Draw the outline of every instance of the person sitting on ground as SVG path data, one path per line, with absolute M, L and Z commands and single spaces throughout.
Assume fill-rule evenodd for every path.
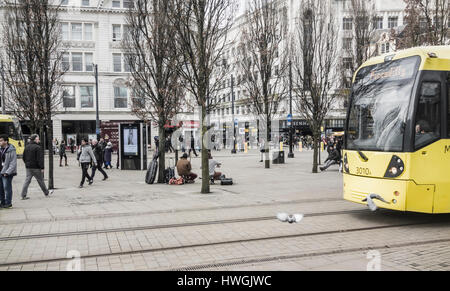
M 184 178 L 188 183 L 190 182 L 194 182 L 198 175 L 194 173 L 192 173 L 192 167 L 191 163 L 188 159 L 188 156 L 185 152 L 178 162 L 176 166 L 177 168 L 178 175 Z
M 221 163 L 218 162 L 214 160 L 210 152 L 209 154 L 209 174 L 211 178 L 211 180 L 220 180 L 222 176 L 222 174 L 221 172 L 217 172 L 215 171 L 216 167 L 219 168 L 221 167 Z
M 329 147 L 330 153 L 326 161 L 325 162 L 325 166 L 321 167 L 320 168 L 321 171 L 325 171 L 326 170 L 331 166 L 336 164 L 340 164 L 341 160 L 341 155 L 339 150 L 333 146 L 331 146 Z

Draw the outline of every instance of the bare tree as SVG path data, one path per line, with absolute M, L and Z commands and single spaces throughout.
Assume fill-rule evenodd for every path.
M 312 130 L 314 143 L 313 173 L 318 173 L 318 155 L 321 132 L 321 128 L 327 115 L 334 103 L 336 95 L 335 88 L 337 87 L 339 74 L 336 69 L 338 65 L 337 39 L 338 35 L 337 27 L 330 4 L 325 1 L 319 0 L 306 0 L 299 10 L 297 29 L 293 37 L 293 80 L 298 110 L 308 122 Z
M 402 49 L 424 45 L 445 45 L 449 43 L 450 35 L 449 31 L 450 13 L 450 2 L 447 0 L 404 0 L 407 6 L 405 10 L 406 15 L 405 18 L 406 26 L 404 30 L 399 33 L 393 32 L 393 36 L 396 41 L 397 48 Z
M 53 5 L 47 0 L 17 0 L 13 1 L 6 1 L 5 23 L 3 27 L 3 50 L 1 57 L 4 65 L 7 96 L 6 109 L 23 120 L 28 121 L 33 132 L 39 132 L 41 138 L 46 131 L 47 145 L 52 146 L 53 133 L 52 117 L 61 102 L 61 81 L 65 71 L 62 65 L 62 57 L 60 33 L 60 25 L 58 15 L 58 7 Z M 53 162 L 53 148 L 49 149 L 49 189 L 54 189 Z
M 231 24 L 234 0 L 172 0 L 171 22 L 176 31 L 174 39 L 182 52 L 179 70 L 185 88 L 193 97 L 201 110 L 202 166 L 202 186 L 201 193 L 206 194 L 210 192 L 209 177 L 209 166 L 207 141 L 210 122 L 207 116 L 214 105 L 215 96 L 219 90 L 228 67 L 223 65 L 223 54 L 227 39 L 227 34 Z
M 238 69 L 244 78 L 241 84 L 249 93 L 249 98 L 245 100 L 254 114 L 260 118 L 259 121 L 264 123 L 266 128 L 265 133 L 268 135 L 263 137 L 265 144 L 265 152 L 268 156 L 271 123 L 277 115 L 280 106 L 288 93 L 287 78 L 289 70 L 289 47 L 287 9 L 285 6 L 281 6 L 278 1 L 256 0 L 249 1 L 249 7 L 245 14 L 244 20 L 244 24 L 241 31 L 241 38 L 239 48 L 236 55 Z M 266 156 L 265 163 L 265 167 L 270 169 L 270 161 Z
M 152 121 L 158 124 L 160 141 L 159 160 L 159 170 L 158 183 L 164 183 L 165 157 L 165 144 L 166 136 L 165 125 L 169 123 L 178 111 L 181 99 L 181 90 L 177 67 L 179 54 L 176 44 L 173 39 L 174 30 L 169 20 L 169 2 L 164 0 L 138 0 L 128 12 L 126 19 L 129 26 L 128 34 L 124 38 L 123 48 L 126 53 L 126 60 L 130 66 L 131 72 L 131 86 L 134 91 L 135 97 L 132 103 L 133 112 L 143 120 Z
M 375 40 L 375 35 L 377 28 L 377 21 L 379 20 L 376 13 L 375 2 L 371 0 L 350 0 L 349 5 L 351 18 L 352 18 L 352 44 L 345 44 L 344 50 L 352 60 L 351 67 L 351 75 L 352 77 L 359 67 L 370 58 L 377 54 L 372 45 Z

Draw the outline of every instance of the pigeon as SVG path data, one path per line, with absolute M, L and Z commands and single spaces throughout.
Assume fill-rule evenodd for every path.
M 281 221 L 282 222 L 288 222 L 289 224 L 298 223 L 304 218 L 304 215 L 300 214 L 298 214 L 290 215 L 285 213 L 281 213 L 277 215 L 277 219 Z
M 374 212 L 378 210 L 378 208 L 373 200 L 378 200 L 385 203 L 390 204 L 390 203 L 383 199 L 380 195 L 374 194 L 370 194 L 363 200 L 361 201 L 363 202 L 367 202 L 367 204 L 369 208 L 372 212 Z

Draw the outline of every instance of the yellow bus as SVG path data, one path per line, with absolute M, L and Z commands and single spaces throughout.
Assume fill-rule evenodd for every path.
M 5 134 L 9 136 L 9 141 L 16 149 L 18 155 L 22 156 L 25 148 L 25 141 L 24 143 L 21 127 L 19 120 L 15 117 L 7 115 L 0 115 L 0 134 Z
M 392 210 L 436 214 L 450 212 L 450 46 L 414 48 L 374 58 L 363 64 L 355 74 L 347 119 L 345 147 L 343 154 L 344 188 L 344 199 L 355 203 L 366 204 L 373 210 L 380 208 Z

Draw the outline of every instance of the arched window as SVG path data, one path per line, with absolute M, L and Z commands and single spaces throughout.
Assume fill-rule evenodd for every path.
M 124 108 L 128 108 L 128 87 L 126 86 L 126 82 L 122 79 L 118 79 L 113 83 L 114 91 L 114 108 L 119 108 L 117 109 Z

